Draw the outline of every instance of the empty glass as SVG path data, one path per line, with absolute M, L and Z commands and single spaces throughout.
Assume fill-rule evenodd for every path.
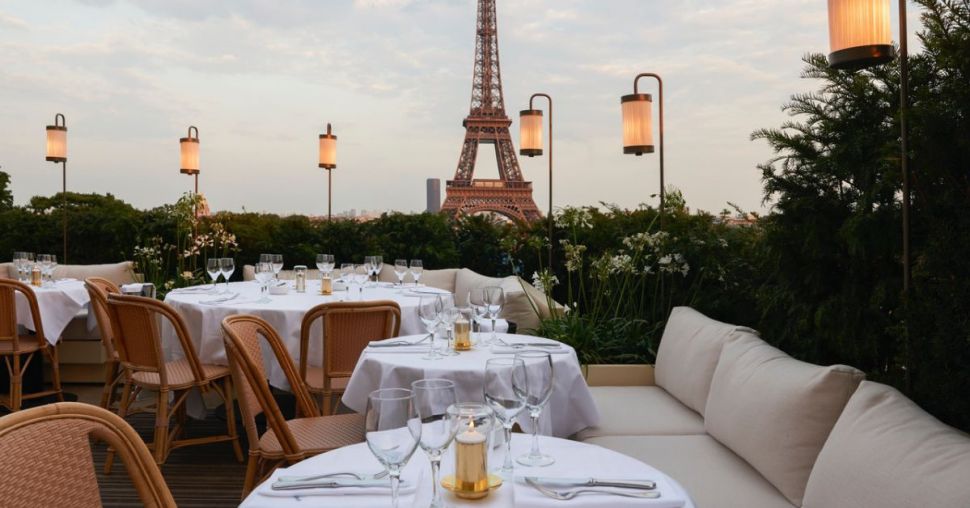
M 378 389 L 369 394 L 365 414 L 365 437 L 368 447 L 376 458 L 385 468 L 389 474 L 391 485 L 392 507 L 397 508 L 398 504 L 400 476 L 402 470 L 415 451 L 421 438 L 422 426 L 415 407 L 411 390 L 401 388 Z
M 491 336 L 489 343 L 495 342 L 497 337 L 496 332 L 496 321 L 499 317 L 505 302 L 505 296 L 503 288 L 496 286 L 490 286 L 483 289 L 483 294 L 487 309 L 487 314 L 491 321 Z
M 56 255 L 50 254 L 50 263 L 49 278 L 52 283 L 55 282 L 54 273 L 58 264 Z
M 553 388 L 553 362 L 550 353 L 537 351 L 526 351 L 516 354 L 514 358 L 521 360 L 524 364 L 524 368 L 520 370 L 513 370 L 512 385 L 516 396 L 520 398 L 528 409 L 532 425 L 532 445 L 530 453 L 516 458 L 519 463 L 526 466 L 536 467 L 547 466 L 554 463 L 555 459 L 540 452 L 538 438 L 538 425 L 541 412 L 551 396 Z
M 469 291 L 467 297 L 469 306 L 473 312 L 474 316 L 474 323 L 480 327 L 482 319 L 485 319 L 488 313 L 488 306 L 486 302 L 485 291 L 482 289 Z M 479 331 L 479 335 L 476 339 L 476 342 L 484 345 L 488 345 L 490 341 L 484 340 L 481 333 Z
M 455 301 L 454 295 L 450 294 L 442 294 L 438 295 L 441 302 L 441 311 L 439 315 L 440 327 L 444 329 L 446 336 L 446 342 L 449 346 L 453 344 L 454 336 L 454 324 L 458 318 L 460 313 Z M 445 347 L 444 356 L 453 356 L 459 354 L 450 347 Z
M 274 278 L 275 274 L 271 263 L 262 262 L 255 264 L 255 278 L 261 288 L 259 303 L 265 303 L 270 301 L 267 294 L 268 289 L 268 285 Z
M 510 478 L 514 468 L 511 453 L 511 436 L 514 423 L 525 407 L 525 401 L 518 397 L 513 387 L 513 375 L 518 370 L 520 377 L 524 375 L 525 364 L 522 359 L 511 357 L 500 357 L 487 360 L 485 369 L 484 392 L 485 401 L 492 409 L 496 417 L 503 426 L 504 432 L 506 453 L 501 472 Z
M 225 280 L 225 292 L 229 292 L 229 281 L 235 269 L 234 260 L 233 258 L 219 258 L 219 267 L 222 274 Z
M 331 273 L 335 267 L 334 256 L 331 254 L 318 254 L 316 260 L 316 265 L 318 269 L 321 273 L 321 275 L 325 275 Z
M 382 256 L 374 256 L 375 280 L 377 282 L 379 282 L 380 273 L 383 268 L 383 260 Z
M 49 254 L 38 254 L 37 257 L 37 263 L 40 267 L 41 275 L 42 286 L 48 286 L 49 275 L 51 270 L 51 263 Z
M 428 354 L 422 358 L 430 360 L 436 360 L 441 358 L 435 347 L 435 333 L 440 324 L 440 316 L 442 308 L 442 302 L 438 295 L 424 295 L 420 297 L 418 310 L 419 317 L 426 328 L 429 334 L 428 340 L 430 345 Z
M 420 278 L 423 272 L 423 262 L 419 259 L 412 259 L 410 263 L 410 271 L 413 278 L 415 282 L 415 286 L 418 286 Z
M 272 269 L 274 273 L 274 278 L 278 279 L 278 275 L 284 266 L 283 257 L 281 254 L 272 254 L 271 259 Z
M 407 260 L 403 259 L 396 259 L 394 266 L 394 271 L 397 278 L 399 282 L 399 286 L 403 286 L 403 280 L 407 273 L 408 269 Z
M 455 383 L 445 379 L 426 379 L 413 382 L 411 388 L 418 418 L 421 422 L 421 428 L 420 445 L 427 455 L 431 463 L 433 494 L 429 508 L 437 508 L 443 506 L 439 486 L 440 465 L 442 453 L 449 445 L 455 436 L 459 420 L 454 413 L 449 413 L 448 407 L 457 403 Z
M 206 264 L 206 271 L 212 281 L 213 289 L 214 291 L 216 288 L 217 281 L 221 273 L 220 262 L 220 258 L 208 258 Z
M 353 281 L 354 265 L 351 263 L 342 263 L 340 269 L 340 279 L 349 285 Z

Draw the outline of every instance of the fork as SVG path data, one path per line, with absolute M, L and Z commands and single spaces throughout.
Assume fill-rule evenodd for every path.
M 286 483 L 293 482 L 297 482 L 301 483 L 326 478 L 342 476 L 349 476 L 359 480 L 377 480 L 382 479 L 388 476 L 388 470 L 384 470 L 372 475 L 352 472 L 340 472 L 308 476 L 281 476 L 277 478 L 277 481 Z
M 528 479 L 527 482 L 545 496 L 559 500 L 570 500 L 583 493 L 593 493 L 615 495 L 626 497 L 646 499 L 656 499 L 660 497 L 661 493 L 657 491 L 639 491 L 615 489 L 589 488 L 578 488 L 567 490 L 558 491 L 541 485 Z

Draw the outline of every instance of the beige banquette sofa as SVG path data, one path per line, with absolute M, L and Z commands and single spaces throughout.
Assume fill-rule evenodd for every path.
M 58 344 L 61 376 L 64 382 L 103 382 L 104 374 L 103 368 L 104 352 L 100 342 L 100 334 L 97 326 L 88 326 L 94 322 L 88 320 L 88 309 L 83 309 L 62 332 L 62 341 Z M 136 281 L 133 262 L 127 261 L 118 263 L 89 265 L 59 265 L 55 268 L 54 277 L 58 279 L 65 278 L 73 278 L 81 281 L 89 277 L 102 277 L 119 285 L 131 283 Z M 16 278 L 17 274 L 16 269 L 12 263 L 0 263 L 0 277 Z
M 456 301 L 460 306 L 466 303 L 469 291 L 490 286 L 501 286 L 506 296 L 506 303 L 502 312 L 502 317 L 517 324 L 517 333 L 531 334 L 538 328 L 541 318 L 549 317 L 550 311 L 545 295 L 529 283 L 517 276 L 511 276 L 498 278 L 488 277 L 466 268 L 451 268 L 435 270 L 425 269 L 419 282 L 429 286 L 449 291 L 455 294 Z M 398 280 L 392 266 L 385 264 L 378 277 L 380 281 L 397 283 Z M 243 280 L 253 280 L 255 276 L 254 266 L 245 264 L 243 271 Z M 295 276 L 291 270 L 282 270 L 279 275 L 281 279 L 290 280 Z M 308 278 L 319 278 L 320 274 L 318 270 L 308 270 Z M 414 283 L 410 273 L 405 276 L 405 284 Z
M 588 379 L 602 417 L 600 426 L 578 433 L 577 439 L 619 451 L 657 467 L 682 483 L 700 508 L 970 508 L 970 436 L 941 423 L 890 386 L 864 380 L 863 372 L 843 365 L 824 367 L 798 361 L 760 339 L 754 330 L 715 321 L 688 307 L 673 309 L 657 352 L 656 366 L 589 366 Z

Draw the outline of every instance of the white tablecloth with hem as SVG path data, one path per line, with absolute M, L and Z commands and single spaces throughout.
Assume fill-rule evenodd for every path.
M 41 317 L 41 322 L 48 342 L 53 345 L 58 343 L 65 328 L 82 311 L 88 308 L 90 297 L 82 281 L 75 280 L 61 280 L 48 287 L 30 287 L 36 297 Z M 35 331 L 34 322 L 27 299 L 23 294 L 16 292 L 16 310 L 18 323 L 31 331 Z M 97 322 L 90 318 L 94 316 L 88 313 L 87 325 L 89 330 L 95 327 Z

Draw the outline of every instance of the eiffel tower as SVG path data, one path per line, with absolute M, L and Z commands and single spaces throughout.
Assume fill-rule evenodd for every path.
M 442 212 L 454 215 L 493 212 L 517 221 L 530 221 L 538 219 L 542 216 L 532 197 L 532 183 L 523 180 L 509 130 L 511 122 L 505 111 L 499 62 L 498 38 L 495 0 L 478 0 L 476 40 L 476 50 L 470 112 L 463 122 L 466 132 L 454 179 L 446 182 L 446 199 L 442 207 Z M 478 149 L 481 144 L 490 144 L 494 146 L 499 175 L 498 179 L 473 179 Z

